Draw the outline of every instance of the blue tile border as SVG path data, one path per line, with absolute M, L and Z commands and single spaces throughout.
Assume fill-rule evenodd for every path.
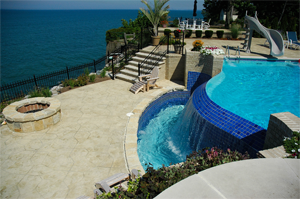
M 202 84 L 206 82 L 210 79 L 211 79 L 211 76 L 204 73 L 195 72 L 191 71 L 188 71 L 187 89 L 188 90 L 192 92 L 190 93 L 193 93 L 195 89 L 201 85 Z
M 200 115 L 212 124 L 226 132 L 231 135 L 243 141 L 251 147 L 257 150 L 263 149 L 264 141 L 266 133 L 266 129 L 263 128 L 225 109 L 221 107 L 212 101 L 208 96 L 206 92 L 206 84 L 207 83 L 203 84 L 195 90 L 192 97 L 193 99 L 193 105 Z M 228 137 L 223 141 L 227 142 Z

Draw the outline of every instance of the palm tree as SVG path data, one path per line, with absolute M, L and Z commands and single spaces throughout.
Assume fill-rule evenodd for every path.
M 170 12 L 166 10 L 169 9 L 169 5 L 163 8 L 163 6 L 170 0 L 154 0 L 154 8 L 151 7 L 147 1 L 148 0 L 141 0 L 141 2 L 145 4 L 148 8 L 147 10 L 140 8 L 140 9 L 147 17 L 151 23 L 152 23 L 153 27 L 154 36 L 158 36 L 157 28 L 160 21 L 160 19 L 164 14 L 168 14 Z

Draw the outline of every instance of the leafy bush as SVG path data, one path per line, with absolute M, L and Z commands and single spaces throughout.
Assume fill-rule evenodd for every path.
M 106 69 L 105 68 L 103 69 L 102 70 L 100 74 L 101 79 L 102 78 L 106 76 Z
M 211 38 L 213 34 L 213 31 L 211 30 L 206 30 L 205 33 L 205 37 L 207 38 Z
M 197 38 L 201 38 L 202 36 L 202 30 L 196 30 L 195 33 Z
M 174 35 L 177 39 L 181 33 L 182 35 L 183 30 L 179 29 L 175 30 L 174 31 Z
M 28 98 L 41 97 L 51 97 L 52 95 L 52 93 L 49 88 L 42 88 L 39 90 L 40 89 L 35 89 L 29 93 L 30 97 Z
M 73 87 L 76 86 L 76 80 L 71 78 L 71 79 L 68 80 L 68 84 L 71 88 L 75 88 Z
M 200 40 L 195 40 L 192 45 L 193 45 L 193 47 L 192 51 L 199 51 L 203 45 L 205 43 Z
M 166 36 L 170 34 L 172 31 L 169 29 L 165 29 L 164 31 L 164 35 L 166 35 Z
M 89 76 L 89 80 L 90 82 L 94 82 L 96 77 L 96 76 L 97 75 L 93 74 Z
M 218 38 L 223 38 L 224 31 L 223 30 L 219 30 L 217 31 L 216 32 Z
M 123 39 L 124 37 L 124 32 L 128 34 L 132 34 L 136 32 L 137 30 L 137 28 L 118 28 L 116 29 L 111 29 L 107 31 L 106 32 L 106 42 L 112 41 L 120 39 Z
M 42 93 L 37 89 L 32 90 L 29 94 L 31 96 L 29 98 L 39 97 L 43 97 Z
M 188 38 L 192 35 L 192 30 L 187 30 L 185 37 Z
M 41 92 L 44 97 L 51 97 L 52 95 L 52 93 L 49 88 L 43 88 L 42 87 Z
M 221 24 L 225 24 L 225 20 L 219 20 L 219 22 L 217 23 Z
M 231 30 L 230 28 L 232 38 L 236 39 L 236 37 L 237 39 L 240 32 L 240 25 L 238 24 L 234 24 L 231 26 Z
M 75 81 L 75 86 L 79 87 L 82 86 L 86 85 L 88 82 L 88 76 L 87 76 L 84 74 L 80 75 L 77 79 L 76 83 Z
M 246 152 L 245 156 L 240 153 L 229 149 L 225 152 L 219 149 L 215 148 L 211 148 L 211 150 L 203 149 L 202 151 L 194 152 L 188 156 L 187 155 L 187 160 L 183 163 L 166 167 L 163 164 L 163 167 L 156 170 L 149 166 L 146 171 L 142 178 L 138 179 L 137 183 L 131 183 L 131 187 L 126 191 L 121 189 L 116 193 L 105 193 L 97 197 L 97 199 L 104 198 L 153 198 L 169 187 L 186 178 L 199 172 L 212 167 L 226 163 L 242 160 L 249 159 L 249 156 Z
M 290 158 L 300 158 L 300 133 L 298 132 L 293 132 L 293 134 L 292 138 L 286 137 L 285 137 L 283 141 L 283 145 L 285 149 L 286 153 L 287 153 L 291 154 L 287 157 Z
M 179 25 L 179 21 L 176 17 L 173 21 L 173 24 L 172 22 L 171 27 L 178 27 Z
M 84 69 L 84 73 L 87 77 L 89 75 L 90 71 L 88 68 L 88 67 Z

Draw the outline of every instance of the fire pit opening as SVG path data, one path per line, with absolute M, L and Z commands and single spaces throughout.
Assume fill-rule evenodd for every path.
M 33 104 L 25 105 L 17 109 L 18 112 L 27 114 L 30 113 L 34 113 L 40 111 L 41 111 L 48 108 L 50 105 L 51 104 L 41 103 L 37 103 Z

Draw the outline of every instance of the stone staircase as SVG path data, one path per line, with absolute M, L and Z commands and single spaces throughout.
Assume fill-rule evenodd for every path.
M 125 66 L 125 69 L 123 69 L 119 72 L 121 73 L 116 74 L 116 78 L 133 83 L 135 83 L 138 79 L 138 64 L 144 61 L 144 59 L 148 56 L 151 51 L 143 49 L 140 52 L 136 53 L 136 56 L 132 58 L 132 60 L 128 62 L 129 64 Z M 152 72 L 148 70 L 152 68 L 155 66 L 153 66 L 161 56 L 162 52 L 161 51 L 154 53 L 146 62 L 141 70 L 141 74 L 147 74 L 150 72 Z M 158 67 L 159 67 L 165 63 L 165 57 L 163 57 L 158 63 Z

